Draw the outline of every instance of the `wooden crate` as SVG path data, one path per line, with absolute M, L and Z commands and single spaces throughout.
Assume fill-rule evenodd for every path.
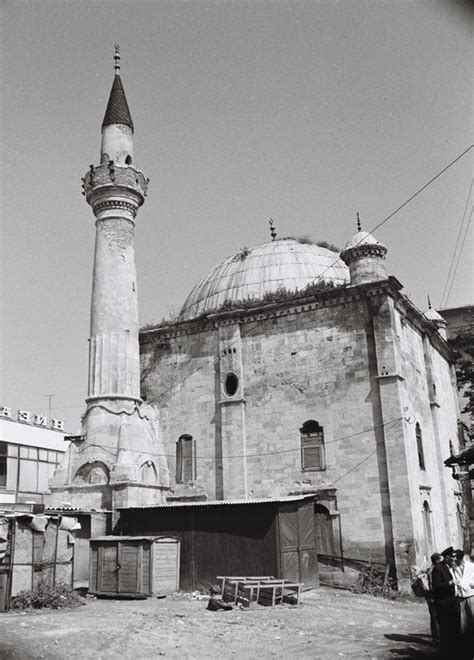
M 144 598 L 153 594 L 163 594 L 175 592 L 179 585 L 179 539 L 167 537 L 127 536 L 107 536 L 90 540 L 90 579 L 89 588 L 92 593 L 104 596 Z

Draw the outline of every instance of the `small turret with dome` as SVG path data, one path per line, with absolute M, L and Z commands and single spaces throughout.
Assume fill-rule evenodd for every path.
M 432 308 L 430 297 L 428 295 L 427 299 L 428 303 L 428 309 L 424 312 L 424 316 L 433 323 L 436 327 L 440 335 L 445 339 L 447 339 L 447 327 L 448 323 L 436 310 Z
M 359 213 L 357 213 L 357 233 L 353 235 L 346 245 L 340 256 L 349 268 L 350 274 L 350 284 L 353 286 L 387 279 L 385 260 L 387 248 L 369 233 L 362 230 L 360 222 Z

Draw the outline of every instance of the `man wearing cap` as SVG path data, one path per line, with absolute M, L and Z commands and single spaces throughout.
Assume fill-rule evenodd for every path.
M 434 644 L 439 645 L 440 638 L 439 635 L 439 627 L 438 618 L 433 590 L 432 577 L 432 573 L 435 566 L 443 560 L 442 554 L 436 552 L 431 555 L 431 566 L 427 569 L 426 573 L 428 581 L 429 589 L 425 594 L 425 599 L 428 606 L 430 617 L 430 622 L 432 638 Z
M 454 551 L 453 547 L 448 547 L 441 554 L 444 560 L 434 566 L 431 575 L 432 589 L 438 618 L 440 638 L 440 654 L 442 658 L 458 658 L 457 651 L 459 647 L 460 625 L 460 618 L 459 601 L 456 597 L 456 585 L 458 581 L 455 577 L 453 572 L 454 556 Z

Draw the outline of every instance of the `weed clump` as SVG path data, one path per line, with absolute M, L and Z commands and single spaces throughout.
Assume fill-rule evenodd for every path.
M 20 591 L 12 600 L 11 604 L 11 608 L 20 610 L 45 608 L 54 609 L 73 608 L 84 604 L 84 600 L 73 590 L 71 586 L 63 583 L 58 583 L 52 586 L 44 581 L 39 581 L 33 589 Z

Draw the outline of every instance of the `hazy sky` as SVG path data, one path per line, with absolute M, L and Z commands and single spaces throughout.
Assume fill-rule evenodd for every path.
M 273 217 L 279 236 L 306 235 L 342 246 L 355 231 L 356 210 L 360 212 L 364 229 L 370 230 L 471 144 L 472 78 L 468 3 L 393 0 L 251 1 L 39 1 L 3 0 L 1 7 L 2 103 L 1 107 L 2 291 L 2 382 L 0 404 L 46 413 L 51 393 L 54 416 L 66 419 L 68 431 L 76 431 L 87 393 L 89 315 L 95 220 L 81 193 L 81 179 L 91 163 L 99 163 L 100 128 L 112 82 L 114 42 L 121 43 L 123 81 L 135 126 L 135 162 L 150 178 L 149 195 L 137 218 L 136 249 L 141 323 L 157 321 L 178 311 L 191 288 L 213 265 L 242 248 L 269 241 L 268 217 Z M 405 293 L 423 310 L 428 293 L 439 308 L 463 218 L 462 240 L 472 204 L 472 193 L 464 216 L 472 178 L 472 150 L 375 234 L 388 248 L 388 271 L 403 283 Z M 467 234 L 447 307 L 472 304 L 472 229 Z

